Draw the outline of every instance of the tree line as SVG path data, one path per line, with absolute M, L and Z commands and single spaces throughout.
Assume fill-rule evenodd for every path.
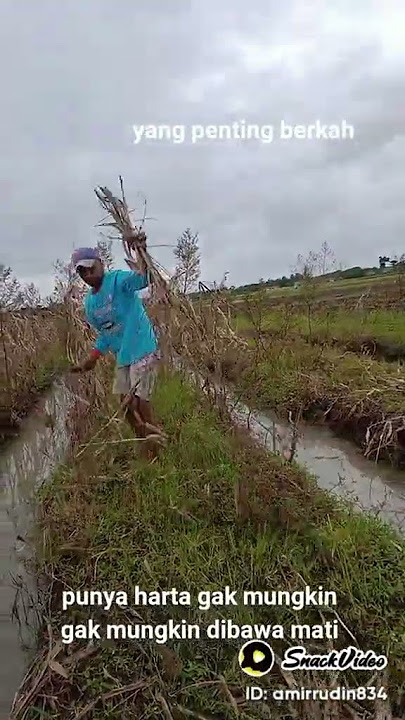
M 365 268 L 358 266 L 344 269 L 338 265 L 334 252 L 327 242 L 323 242 L 319 251 L 310 251 L 306 257 L 298 255 L 295 267 L 289 276 L 284 275 L 278 278 L 260 279 L 256 282 L 238 286 L 227 286 L 227 280 L 229 273 L 225 273 L 220 283 L 213 282 L 208 285 L 200 281 L 201 267 L 201 254 L 199 246 L 199 234 L 188 228 L 177 238 L 174 254 L 177 262 L 172 278 L 172 285 L 180 292 L 197 298 L 202 292 L 226 289 L 236 294 L 256 291 L 262 287 L 273 288 L 284 288 L 299 285 L 309 278 L 340 279 L 354 279 L 385 272 L 388 266 L 405 272 L 405 254 L 390 259 L 387 255 L 379 256 L 379 266 Z M 12 310 L 24 308 L 52 307 L 63 302 L 68 292 L 79 300 L 87 289 L 75 283 L 75 274 L 69 263 L 58 259 L 54 265 L 54 290 L 48 297 L 42 298 L 34 283 L 24 284 L 20 283 L 10 268 L 0 264 L 0 310 Z M 114 264 L 112 240 L 98 239 L 97 247 L 107 269 L 111 269 Z
M 36 308 L 50 309 L 64 302 L 68 295 L 80 300 L 86 292 L 86 287 L 76 282 L 76 275 L 70 263 L 60 259 L 54 263 L 54 287 L 52 293 L 43 298 L 34 283 L 24 283 L 20 282 L 10 267 L 0 264 L 0 311 L 28 310 Z M 189 227 L 178 238 L 174 253 L 177 263 L 172 279 L 173 285 L 182 293 L 188 293 L 195 287 L 200 276 L 200 252 L 198 244 L 198 233 L 193 233 Z M 108 271 L 114 267 L 113 242 L 104 238 L 98 240 L 96 246 Z

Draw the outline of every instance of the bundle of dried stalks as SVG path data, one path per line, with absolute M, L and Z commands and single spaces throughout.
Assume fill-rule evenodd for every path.
M 149 311 L 158 331 L 163 358 L 168 362 L 173 363 L 175 354 L 188 362 L 188 366 L 206 377 L 208 383 L 213 374 L 218 378 L 224 363 L 229 365 L 229 355 L 242 346 L 246 348 L 246 341 L 234 333 L 231 327 L 231 307 L 226 298 L 226 292 L 212 294 L 208 301 L 197 308 L 185 295 L 180 293 L 174 283 L 170 281 L 170 274 L 145 250 L 146 236 L 143 228 L 144 218 L 137 227 L 132 222 L 124 191 L 122 178 L 120 176 L 121 198 L 115 197 L 107 187 L 99 187 L 95 189 L 96 196 L 108 215 L 99 225 L 112 228 L 119 233 L 128 260 L 133 261 L 141 258 L 147 266 L 151 292 Z
M 95 193 L 102 207 L 107 212 L 108 217 L 99 223 L 99 227 L 107 227 L 115 229 L 121 238 L 127 259 L 131 261 L 143 260 L 147 268 L 152 297 L 157 302 L 170 304 L 170 276 L 160 264 L 150 256 L 145 247 L 146 235 L 143 229 L 144 218 L 139 226 L 133 224 L 131 218 L 131 212 L 128 207 L 125 196 L 122 177 L 120 177 L 121 199 L 114 196 L 108 188 L 99 186 L 95 189 Z M 105 221 L 110 218 L 109 222 Z

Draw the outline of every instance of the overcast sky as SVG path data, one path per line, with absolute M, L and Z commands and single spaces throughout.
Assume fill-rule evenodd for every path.
M 327 241 L 343 264 L 378 264 L 378 255 L 404 252 L 405 83 L 404 0 L 254 0 L 248 3 L 237 0 L 90 0 L 3 0 L 0 30 L 0 51 L 3 73 L 1 131 L 1 262 L 11 266 L 20 279 L 36 282 L 44 294 L 51 290 L 52 265 L 56 258 L 68 259 L 73 247 L 96 244 L 99 230 L 94 227 L 103 215 L 93 190 L 100 183 L 118 191 L 118 176 L 123 174 L 128 200 L 142 212 L 141 192 L 148 202 L 150 244 L 174 244 L 185 227 L 199 233 L 202 256 L 202 280 L 217 281 L 229 270 L 229 283 L 236 285 L 291 273 L 297 257 Z M 229 125 L 243 120 L 251 124 L 275 126 L 274 142 L 264 143 L 259 139 L 196 142 L 143 141 L 135 145 L 133 125 L 184 125 L 189 133 L 193 124 Z M 318 119 L 327 124 L 340 124 L 344 119 L 355 127 L 354 140 L 282 140 L 277 137 L 280 121 L 306 125 Z M 173 250 L 162 248 L 151 251 L 168 269 L 174 266 Z M 122 255 L 117 243 L 117 264 L 122 267 Z

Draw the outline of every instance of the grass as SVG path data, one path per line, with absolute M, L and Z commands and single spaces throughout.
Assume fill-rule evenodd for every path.
M 355 341 L 360 345 L 366 339 L 371 339 L 382 345 L 389 346 L 395 345 L 402 348 L 405 356 L 405 315 L 403 311 L 398 309 L 350 310 L 344 308 L 331 308 L 313 312 L 309 315 L 303 310 L 292 311 L 288 307 L 284 309 L 267 309 L 263 312 L 261 324 L 262 331 L 288 335 L 299 335 L 306 338 L 326 342 L 338 340 L 342 343 L 351 343 Z M 254 327 L 254 321 L 248 314 L 239 312 L 235 318 L 235 327 L 240 332 Z
M 331 282 L 319 281 L 317 285 L 319 289 L 319 294 L 324 293 L 340 291 L 349 293 L 353 291 L 370 289 L 373 293 L 383 289 L 396 289 L 400 284 L 404 285 L 404 275 L 396 272 L 390 272 L 383 275 L 368 276 L 357 278 L 341 278 Z M 297 290 L 293 288 L 275 288 L 270 290 L 268 294 L 278 294 L 280 295 L 288 290 L 290 294 L 297 294 Z
M 402 359 L 405 355 L 405 325 L 403 312 L 396 309 L 352 310 L 328 307 L 321 309 L 312 303 L 312 298 L 308 297 L 307 308 L 292 306 L 269 308 L 262 296 L 247 302 L 243 310 L 238 308 L 233 314 L 233 326 L 236 332 L 247 339 L 250 350 L 246 353 L 247 365 L 239 374 L 238 386 L 243 396 L 252 407 L 270 408 L 283 416 L 289 416 L 290 411 L 296 419 L 324 420 L 336 431 L 347 436 L 361 446 L 366 457 L 377 460 L 385 459 L 398 466 L 405 465 L 405 376 Z
M 243 397 L 252 405 L 263 409 L 267 407 L 286 417 L 291 411 L 295 417 L 313 418 L 318 415 L 362 446 L 367 456 L 377 459 L 385 458 L 396 464 L 402 464 L 405 456 L 404 418 L 405 398 L 405 375 L 395 364 L 376 360 L 349 352 L 343 353 L 329 346 L 314 346 L 299 338 L 292 340 L 273 339 L 268 337 L 255 353 L 256 340 L 251 340 L 251 361 L 248 368 L 239 376 L 238 385 Z
M 42 517 L 38 530 L 40 573 L 52 581 L 48 627 L 41 640 L 44 656 L 59 637 L 62 624 L 87 619 L 89 612 L 79 606 L 62 613 L 61 594 L 63 589 L 127 590 L 131 607 L 111 610 L 108 622 L 165 622 L 170 618 L 206 625 L 216 618 L 230 618 L 237 624 L 261 623 L 286 625 L 286 632 L 291 623 L 317 623 L 337 618 L 333 611 L 305 608 L 298 613 L 287 607 L 215 607 L 205 612 L 195 607 L 134 607 L 130 601 L 135 585 L 147 591 L 175 588 L 189 591 L 194 599 L 200 590 L 218 590 L 228 586 L 240 594 L 244 589 L 302 589 L 305 584 L 338 592 L 339 646 L 353 644 L 343 626 L 352 632 L 361 648 L 389 654 L 388 685 L 392 702 L 400 714 L 405 677 L 405 618 L 402 599 L 405 591 L 405 547 L 394 531 L 370 516 L 354 513 L 349 506 L 317 489 L 315 480 L 298 467 L 254 447 L 248 437 L 231 429 L 195 390 L 178 375 L 162 377 L 155 394 L 156 407 L 171 441 L 156 463 L 145 464 L 119 423 L 111 424 L 97 438 L 103 442 L 96 457 L 93 446 L 58 470 L 51 483 L 41 490 Z M 47 663 L 23 719 L 83 717 L 93 720 L 131 718 L 165 720 L 187 718 L 256 720 L 291 716 L 287 707 L 244 702 L 244 687 L 253 683 L 241 672 L 236 659 L 241 640 L 208 640 L 204 638 L 158 645 L 150 642 L 113 643 L 102 640 L 92 655 L 79 654 L 87 644 L 83 641 L 58 651 L 53 669 Z M 301 719 L 324 717 L 320 704 L 294 703 Z M 293 682 L 327 687 L 333 680 L 328 672 L 314 679 L 295 672 Z M 261 682 L 271 687 L 285 687 L 286 679 L 275 667 Z M 360 674 L 338 678 L 338 684 L 360 685 L 371 678 Z M 289 638 L 270 641 L 279 655 L 292 642 Z M 94 608 L 91 616 L 105 624 L 106 615 Z M 311 641 L 325 652 L 331 641 Z
M 257 365 L 252 364 L 246 372 L 246 384 L 251 390 L 251 397 L 261 398 L 275 409 L 295 409 L 308 407 L 326 396 L 330 397 L 344 394 L 349 403 L 356 395 L 372 398 L 376 397 L 385 413 L 401 413 L 404 408 L 404 391 L 401 387 L 405 380 L 392 364 L 364 357 L 360 357 L 353 353 L 339 353 L 336 349 L 327 347 L 322 349 L 307 344 L 301 340 L 286 342 L 276 340 L 268 342 Z
M 25 415 L 37 398 L 39 394 L 48 388 L 54 379 L 66 366 L 65 330 L 63 318 L 56 314 L 48 313 L 44 316 L 35 314 L 29 317 L 23 317 L 15 313 L 7 313 L 2 320 L 2 352 L 4 356 L 1 375 L 2 387 L 2 412 L 4 419 L 2 425 L 7 432 L 7 427 L 12 427 Z

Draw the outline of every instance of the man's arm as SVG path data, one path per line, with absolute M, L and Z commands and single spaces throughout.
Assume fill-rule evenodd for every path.
M 119 270 L 117 274 L 117 279 L 123 291 L 130 294 L 145 288 L 149 285 L 149 279 L 146 267 L 142 275 L 141 268 L 137 264 L 127 260 L 128 265 L 132 268 L 130 271 Z
M 71 373 L 77 373 L 86 372 L 92 370 L 96 366 L 97 362 L 102 355 L 102 354 L 98 349 L 94 348 L 91 352 L 89 356 L 81 363 L 70 368 Z
M 102 332 L 99 332 L 93 349 L 85 360 L 77 365 L 76 365 L 71 368 L 71 372 L 75 373 L 86 372 L 94 369 L 99 358 L 108 351 L 108 341 Z M 85 313 L 87 322 L 95 329 L 94 321 L 85 304 Z

